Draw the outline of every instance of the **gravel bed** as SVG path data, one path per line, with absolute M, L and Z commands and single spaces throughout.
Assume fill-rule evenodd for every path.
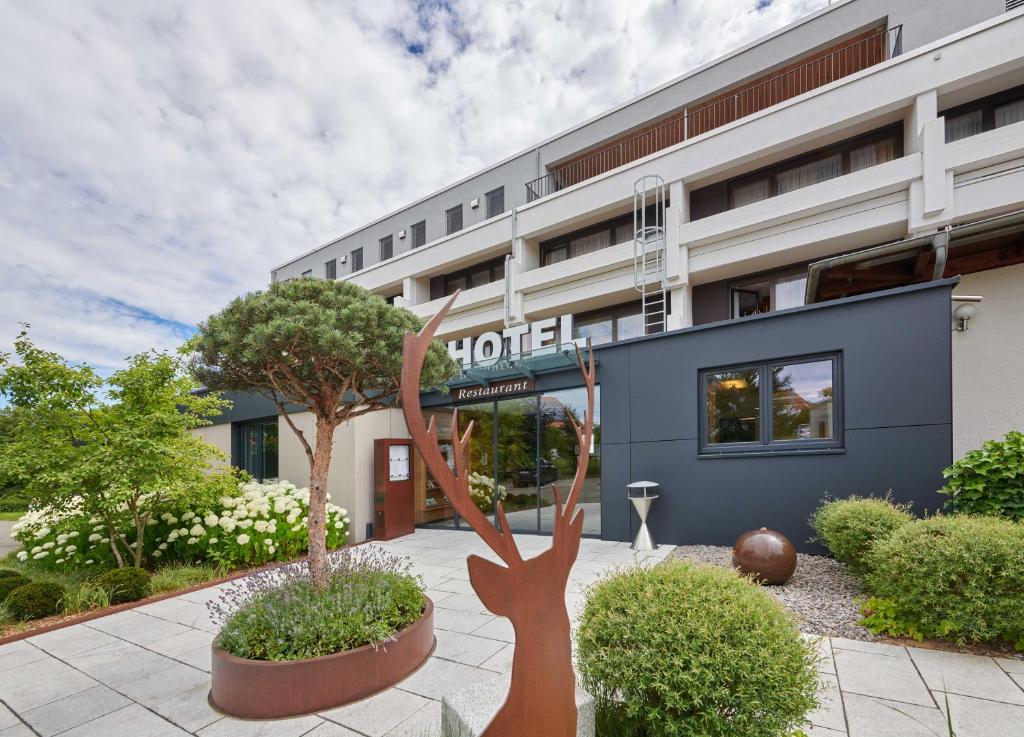
M 857 623 L 862 617 L 854 600 L 867 598 L 858 579 L 847 573 L 843 565 L 825 556 L 798 554 L 796 571 L 790 581 L 781 586 L 764 586 L 766 591 L 777 598 L 800 622 L 800 630 L 806 633 L 872 641 L 881 639 Z M 732 549 L 724 546 L 690 545 L 676 547 L 670 555 L 670 559 L 689 559 L 699 562 L 727 567 L 731 566 Z

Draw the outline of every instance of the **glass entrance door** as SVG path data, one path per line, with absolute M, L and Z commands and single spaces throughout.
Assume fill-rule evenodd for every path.
M 601 529 L 600 422 L 599 395 L 595 397 L 595 411 L 593 440 L 590 448 L 580 448 L 573 424 L 573 420 L 582 428 L 585 421 L 587 396 L 584 388 L 546 393 L 539 397 L 540 413 L 539 473 L 543 482 L 539 490 L 540 520 L 540 532 L 550 533 L 553 528 L 555 505 L 552 483 L 556 484 L 564 502 L 571 489 L 580 453 L 587 455 L 587 472 L 577 504 L 585 513 L 583 534 L 599 536 Z
M 497 401 L 497 458 L 499 486 L 496 497 L 502 501 L 510 527 L 513 531 L 538 532 L 539 486 L 544 480 L 537 477 L 537 397 L 520 398 Z
M 471 420 L 474 424 L 468 451 L 469 489 L 474 504 L 495 524 L 496 502 L 502 501 L 511 530 L 518 532 L 550 533 L 553 527 L 555 504 L 551 484 L 557 484 L 564 499 L 570 491 L 580 453 L 587 455 L 587 472 L 578 503 L 585 510 L 584 535 L 600 535 L 600 437 L 599 386 L 596 391 L 594 437 L 590 448 L 579 448 L 572 420 L 583 426 L 586 410 L 586 391 L 583 387 L 530 396 L 459 406 L 459 424 L 463 433 Z M 426 472 L 421 459 L 417 459 L 417 525 L 465 527 L 437 485 Z M 451 408 L 430 411 L 434 418 L 442 451 L 452 466 Z

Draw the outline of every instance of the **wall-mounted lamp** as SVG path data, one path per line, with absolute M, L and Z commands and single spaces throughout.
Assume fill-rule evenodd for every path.
M 953 310 L 953 316 L 955 320 L 955 330 L 962 332 L 967 330 L 970 318 L 974 317 L 977 312 L 977 304 L 981 302 L 983 298 L 982 296 L 955 295 L 951 298 L 956 302 L 962 302 Z
M 406 230 L 403 229 L 398 232 L 398 238 L 401 240 L 406 238 Z
M 480 202 L 479 198 L 474 198 L 470 200 L 470 205 L 471 209 L 476 209 L 480 206 Z

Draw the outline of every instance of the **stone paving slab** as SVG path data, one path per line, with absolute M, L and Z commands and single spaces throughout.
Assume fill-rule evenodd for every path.
M 474 533 L 442 530 L 418 530 L 416 534 L 376 545 L 412 560 L 413 570 L 424 578 L 435 607 L 436 650 L 428 663 L 398 686 L 361 702 L 312 716 L 269 722 L 243 721 L 221 715 L 208 704 L 210 645 L 217 628 L 205 605 L 231 584 L 211 587 L 0 647 L 0 737 L 179 737 L 431 737 L 439 734 L 442 695 L 461 687 L 502 681 L 511 669 L 516 637 L 510 622 L 487 611 L 469 587 L 465 559 L 470 553 L 493 558 Z M 944 735 L 946 697 L 959 737 L 1024 737 L 1024 660 L 973 656 L 838 638 L 808 638 L 817 641 L 820 703 L 805 731 L 809 737 L 907 737 Z M 605 574 L 626 565 L 655 565 L 671 552 L 671 545 L 649 553 L 634 553 L 627 544 L 589 539 L 582 541 L 578 561 L 570 575 L 566 603 L 574 623 L 582 610 L 586 588 Z M 523 535 L 517 539 L 526 558 L 547 548 L 547 538 Z

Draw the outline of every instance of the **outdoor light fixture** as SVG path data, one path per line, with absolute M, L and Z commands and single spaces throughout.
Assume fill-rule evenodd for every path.
M 951 298 L 957 302 L 963 302 L 953 310 L 953 316 L 956 322 L 955 327 L 956 331 L 963 332 L 968 329 L 969 320 L 977 313 L 977 304 L 983 300 L 982 296 L 955 295 Z
M 480 206 L 480 202 L 479 198 L 474 198 L 470 200 L 470 205 L 471 209 L 476 209 Z
M 398 238 L 401 240 L 406 238 L 406 230 L 403 229 L 398 232 Z

